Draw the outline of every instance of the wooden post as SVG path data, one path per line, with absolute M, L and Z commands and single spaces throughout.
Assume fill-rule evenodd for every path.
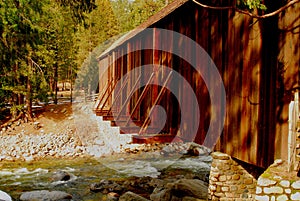
M 289 105 L 289 124 L 288 141 L 288 170 L 289 172 L 292 171 L 294 162 L 293 158 L 293 149 L 295 140 L 294 139 L 294 127 L 295 129 L 294 122 L 294 109 L 295 103 L 296 102 L 292 101 L 291 102 Z
M 152 86 L 151 94 L 152 98 L 151 103 L 150 105 L 154 106 L 153 104 L 157 98 L 159 93 L 159 73 L 160 57 L 160 53 L 159 49 L 161 40 L 160 39 L 160 33 L 158 29 L 156 28 L 154 28 L 153 33 L 153 65 L 154 76 Z M 156 112 L 154 112 L 153 115 L 153 126 L 156 123 L 158 116 Z M 149 108 L 150 110 L 152 109 L 150 108 Z
M 296 90 L 294 94 L 294 101 L 291 101 L 290 105 L 289 103 L 289 124 L 288 143 L 288 171 L 290 172 L 294 170 L 295 170 L 295 166 L 297 161 L 296 158 L 296 142 L 297 140 L 296 131 L 297 122 L 299 118 L 299 90 Z

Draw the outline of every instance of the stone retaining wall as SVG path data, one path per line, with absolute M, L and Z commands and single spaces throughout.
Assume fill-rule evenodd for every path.
M 223 153 L 217 152 L 212 153 L 213 160 L 211 168 L 209 183 L 209 187 L 208 191 L 209 199 L 214 200 L 225 200 L 223 201 L 239 200 L 243 201 L 254 200 L 256 189 L 256 184 L 257 182 L 255 178 L 250 174 L 241 166 L 228 155 Z
M 257 180 L 240 165 L 228 155 L 220 152 L 212 152 L 213 161 L 211 167 L 209 183 L 208 196 L 209 200 L 248 201 L 288 201 L 286 200 L 300 201 L 300 179 L 297 175 L 297 171 L 288 172 L 288 166 L 287 162 L 279 159 L 274 162 Z
M 256 200 L 259 201 L 279 201 L 296 200 L 300 201 L 300 181 L 296 181 L 294 182 L 287 180 L 281 180 L 280 178 L 276 179 L 270 179 L 262 177 L 258 179 L 258 184 L 256 190 Z
M 256 194 L 256 201 L 275 201 L 300 200 L 300 179 L 296 176 L 296 172 L 292 173 L 287 173 L 288 166 L 284 164 L 283 160 L 277 160 L 260 176 L 257 183 Z

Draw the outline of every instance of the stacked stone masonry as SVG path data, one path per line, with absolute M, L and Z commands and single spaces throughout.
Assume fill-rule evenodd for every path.
M 256 191 L 256 186 L 257 182 L 255 178 L 250 174 L 242 167 L 228 155 L 223 153 L 217 152 L 212 153 L 213 161 L 211 167 L 208 192 L 210 200 L 221 200 L 232 201 L 234 200 L 239 201 L 243 201 L 254 200 Z
M 300 179 L 299 181 L 295 181 L 283 180 L 280 178 L 271 179 L 262 177 L 261 176 L 258 180 L 258 184 L 256 190 L 256 200 L 259 201 L 279 201 L 296 200 L 300 201 Z
M 295 200 L 300 201 L 300 178 L 296 176 L 296 173 L 288 173 L 287 170 L 284 174 L 284 169 L 288 169 L 287 163 L 279 159 L 274 162 L 259 178 L 257 184 L 256 191 L 256 195 L 255 199 L 258 201 L 280 201 Z

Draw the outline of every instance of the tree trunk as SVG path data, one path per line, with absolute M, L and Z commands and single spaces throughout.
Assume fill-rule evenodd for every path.
M 58 82 L 58 67 L 56 63 L 54 66 L 54 88 L 55 92 L 54 103 L 57 104 L 58 100 L 57 101 L 57 96 Z
M 24 95 L 22 94 L 18 94 L 18 105 L 20 105 L 24 104 Z
M 26 95 L 26 102 L 25 102 L 27 110 L 27 116 L 30 121 L 32 121 L 32 116 L 33 118 L 32 111 L 32 90 L 31 81 L 30 77 L 31 79 L 32 67 L 32 62 L 29 58 L 28 61 L 28 72 L 26 88 L 27 88 Z
M 72 92 L 73 94 L 73 90 L 72 87 L 73 89 L 72 80 L 72 68 L 71 66 L 70 75 L 70 100 L 71 104 L 73 101 L 72 97 L 73 95 Z
M 32 96 L 31 98 L 32 94 L 32 89 L 30 80 L 30 76 L 28 76 L 27 81 L 27 86 L 26 101 L 27 113 L 29 120 L 32 120 Z

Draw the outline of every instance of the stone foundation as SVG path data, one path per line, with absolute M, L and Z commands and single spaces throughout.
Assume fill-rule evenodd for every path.
M 223 153 L 217 152 L 212 153 L 213 160 L 210 174 L 209 187 L 208 191 L 209 199 L 214 200 L 222 200 L 226 201 L 237 200 L 245 201 L 250 200 L 254 200 L 256 189 L 256 184 L 257 182 L 255 178 L 250 174 L 241 166 L 228 155 Z
M 255 199 L 258 201 L 275 201 L 300 200 L 300 178 L 296 176 L 296 172 L 287 172 L 288 167 L 286 163 L 281 160 L 276 160 L 273 165 L 270 166 L 259 178 L 257 184 L 256 191 L 256 195 Z
M 209 200 L 248 201 L 285 201 L 289 200 L 296 201 L 296 200 L 300 201 L 300 179 L 297 175 L 297 171 L 288 172 L 288 166 L 287 162 L 280 160 L 276 160 L 257 180 L 240 165 L 228 155 L 220 152 L 212 152 L 213 161 L 211 167 L 209 183 L 208 194 Z

